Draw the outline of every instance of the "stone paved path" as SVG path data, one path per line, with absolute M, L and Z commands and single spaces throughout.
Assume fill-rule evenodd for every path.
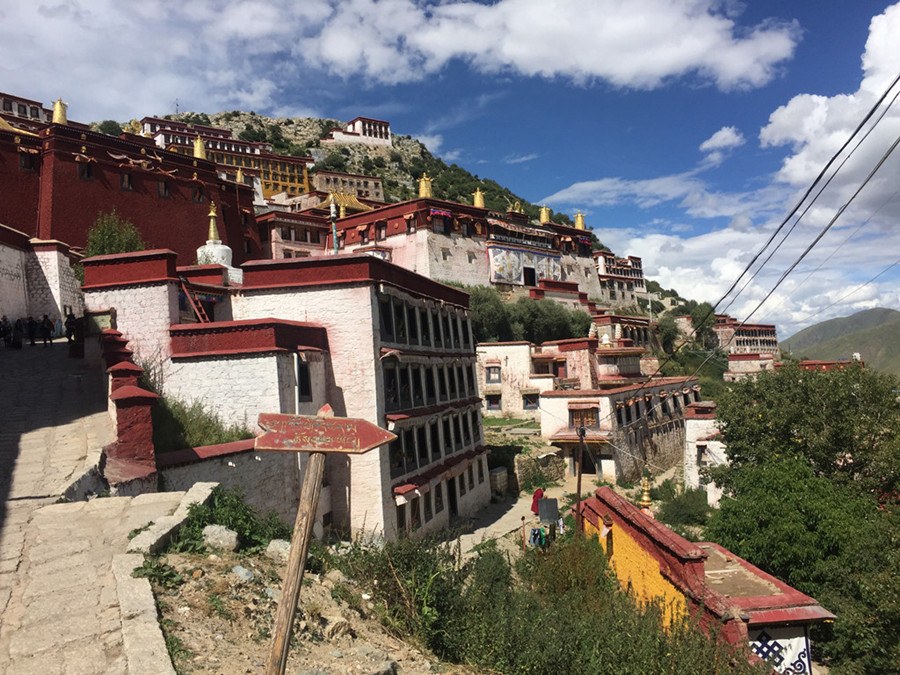
M 182 493 L 147 495 L 135 498 L 100 498 L 87 502 L 55 504 L 65 488 L 96 460 L 97 451 L 112 439 L 102 374 L 88 370 L 84 361 L 68 359 L 65 341 L 57 341 L 53 347 L 26 347 L 21 351 L 0 350 L 0 569 L 0 672 L 48 675 L 56 673 L 126 673 L 115 581 L 110 567 L 113 555 L 125 552 L 130 531 L 174 510 Z

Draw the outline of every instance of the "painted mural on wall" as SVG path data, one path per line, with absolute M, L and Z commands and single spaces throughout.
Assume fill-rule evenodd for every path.
M 775 671 L 784 675 L 811 674 L 810 647 L 805 627 L 801 626 L 783 627 L 767 626 L 759 630 L 749 632 L 750 644 L 752 652 L 762 659 L 768 661 Z
M 0 312 L 7 315 L 12 320 L 24 316 L 28 313 L 25 268 L 25 252 L 6 246 L 0 245 Z
M 524 284 L 523 269 L 528 268 L 534 268 L 536 275 L 536 279 L 542 279 L 562 280 L 562 269 L 559 255 L 547 254 L 496 246 L 490 246 L 488 250 L 490 265 L 490 278 L 492 283 Z

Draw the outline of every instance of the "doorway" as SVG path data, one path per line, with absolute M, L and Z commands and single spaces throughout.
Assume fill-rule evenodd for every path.
M 448 479 L 447 484 L 448 499 L 449 517 L 452 519 L 457 517 L 458 513 L 457 496 L 456 479 L 454 477 Z
M 533 287 L 537 285 L 536 280 L 536 272 L 535 268 L 528 267 L 524 267 L 523 270 L 524 285 L 527 286 Z

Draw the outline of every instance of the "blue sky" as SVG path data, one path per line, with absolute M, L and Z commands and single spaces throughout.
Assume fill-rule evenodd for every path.
M 412 0 L 213 1 L 124 3 L 107 0 L 52 0 L 6 3 L 0 34 L 0 89 L 48 102 L 60 96 L 70 104 L 69 117 L 83 121 L 138 118 L 180 109 L 209 112 L 238 109 L 279 116 L 317 116 L 348 120 L 360 114 L 388 120 L 394 132 L 418 137 L 444 159 L 502 183 L 529 200 L 572 214 L 580 209 L 601 240 L 619 254 L 642 256 L 647 276 L 696 299 L 717 301 L 900 69 L 900 6 L 873 0 L 794 2 L 715 0 L 526 0 L 416 2 Z M 900 152 L 891 155 L 866 189 L 752 320 L 777 323 L 782 338 L 811 323 L 873 306 L 900 308 L 900 263 L 868 285 L 852 291 L 900 259 Z M 855 189 L 900 132 L 900 106 L 894 106 L 772 258 L 727 309 L 743 320 Z

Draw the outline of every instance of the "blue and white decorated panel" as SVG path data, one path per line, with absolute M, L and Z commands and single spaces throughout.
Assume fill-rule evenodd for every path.
M 770 664 L 775 671 L 783 675 L 808 675 L 812 672 L 811 666 L 809 641 L 805 626 L 766 626 L 761 629 L 749 631 L 750 646 L 753 653 Z

